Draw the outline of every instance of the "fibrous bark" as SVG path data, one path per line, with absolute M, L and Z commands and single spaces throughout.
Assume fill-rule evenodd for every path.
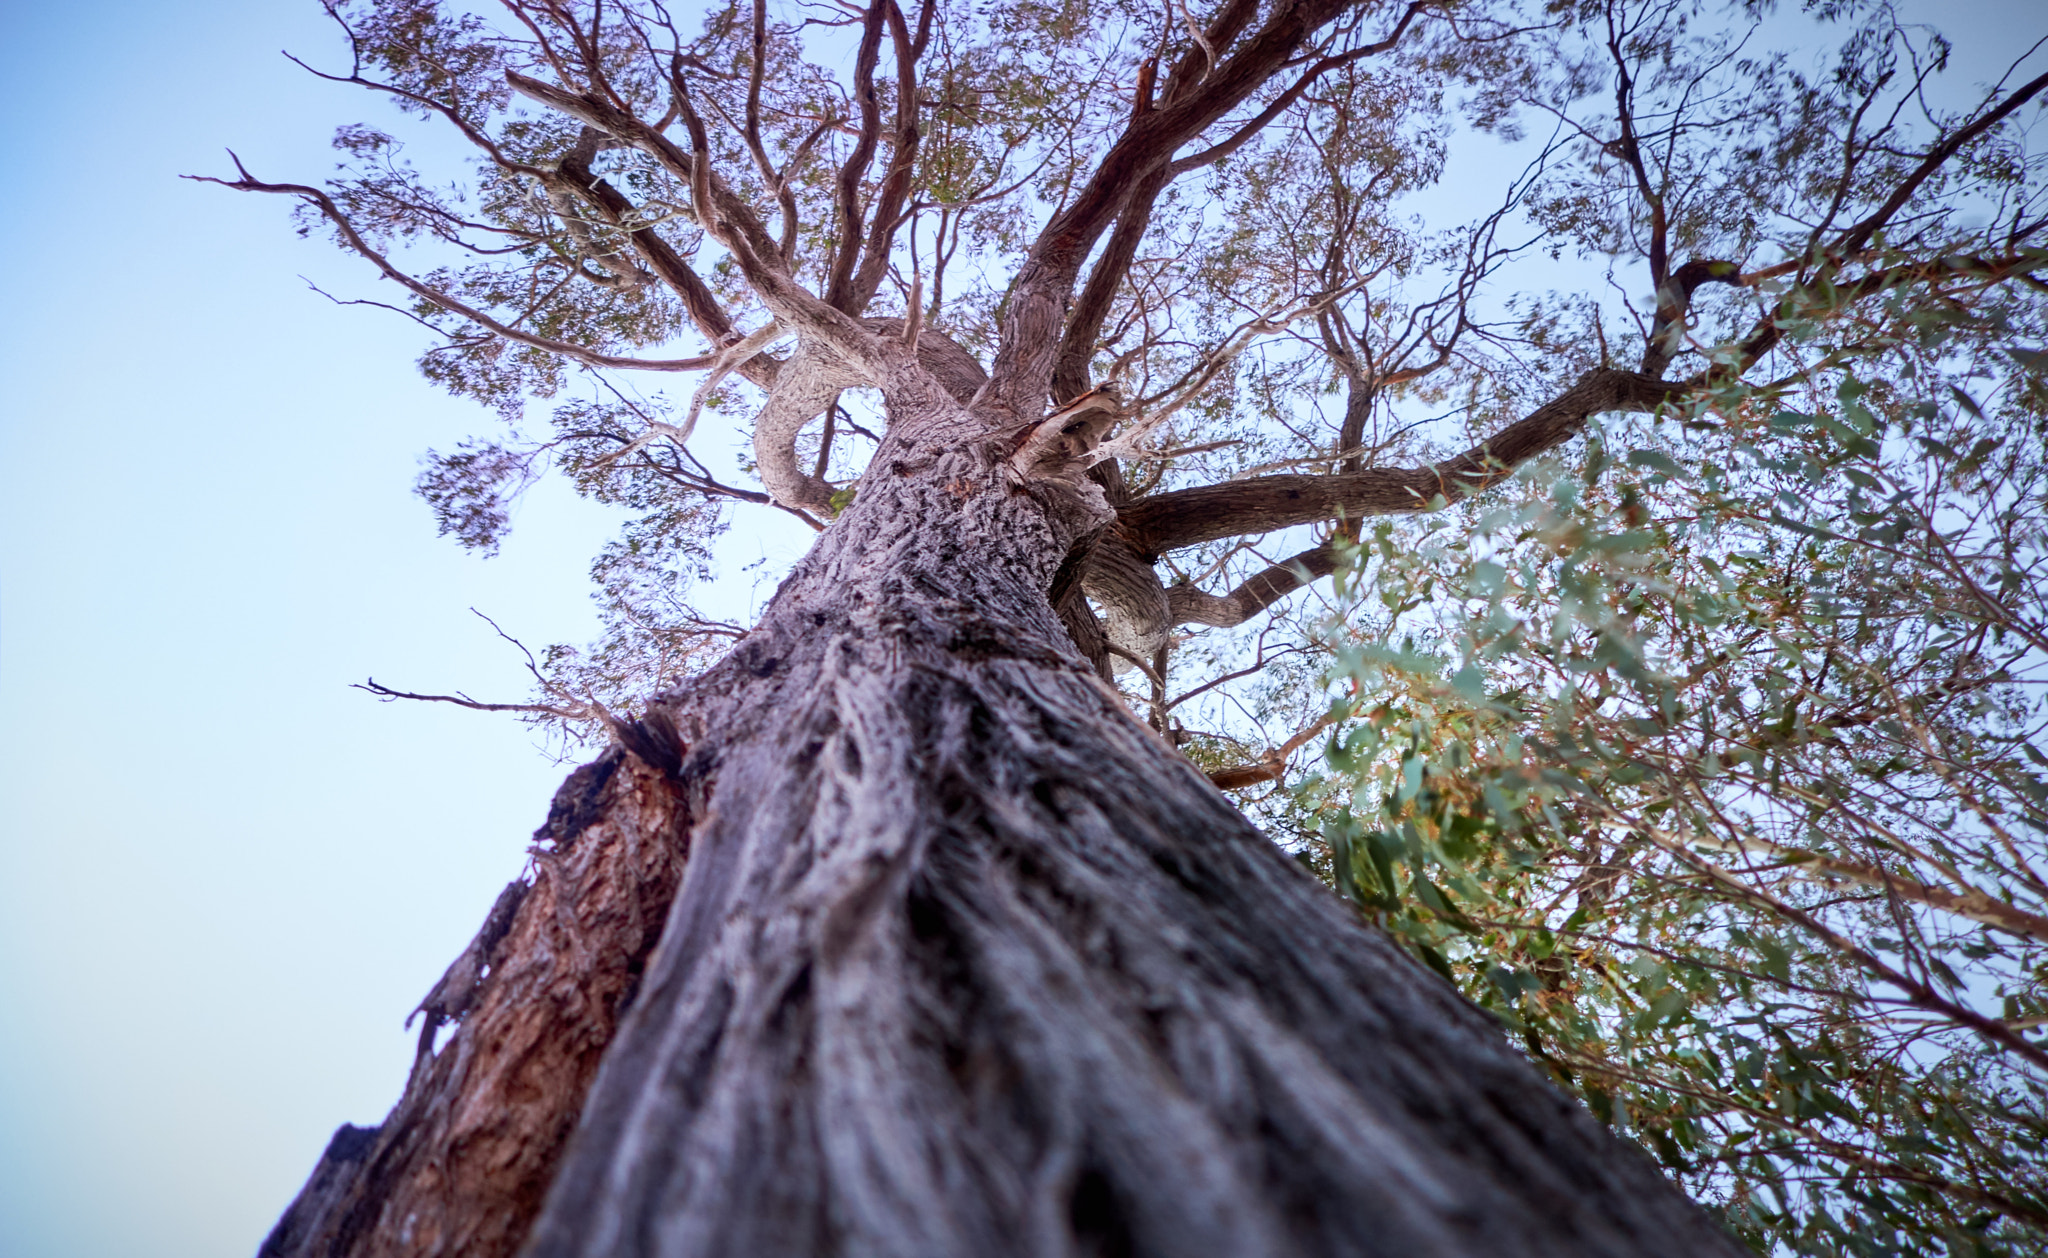
M 504 177 L 536 182 L 561 238 L 514 229 L 515 249 L 609 289 L 666 286 L 707 341 L 706 355 L 650 361 L 547 338 L 538 321 L 404 273 L 344 211 L 352 193 L 241 178 L 226 186 L 298 197 L 412 297 L 503 341 L 593 367 L 680 372 L 738 370 L 768 395 L 753 436 L 766 496 L 815 523 L 844 505 L 829 438 L 807 468 L 795 457 L 800 433 L 848 387 L 879 389 L 890 425 L 854 499 L 731 657 L 614 731 L 620 746 L 570 779 L 535 862 L 426 1000 L 421 1056 L 399 1106 L 380 1128 L 344 1127 L 264 1250 L 273 1254 L 1727 1254 L 1735 1248 L 1634 1152 L 1545 1085 L 1488 1020 L 1327 893 L 1225 804 L 1212 785 L 1274 780 L 1314 725 L 1259 762 L 1203 778 L 1104 685 L 1111 654 L 1151 670 L 1165 727 L 1164 652 L 1176 625 L 1235 626 L 1335 568 L 1337 546 L 1314 546 L 1220 593 L 1159 582 L 1166 551 L 1318 523 L 1355 542 L 1361 516 L 1428 510 L 1483 490 L 1608 410 L 1651 410 L 1738 374 L 1777 342 L 1797 292 L 1691 382 L 1666 383 L 1698 287 L 1871 261 L 1862 276 L 1824 281 L 1837 307 L 1938 273 L 1996 278 L 2035 267 L 2016 219 L 2003 256 L 1955 254 L 1877 267 L 1867 247 L 1947 161 L 2048 86 L 2043 75 L 1949 133 L 1862 220 L 1822 241 L 1842 196 L 1796 258 L 1751 274 L 1705 259 L 1671 269 L 1663 205 L 1638 148 L 1623 64 L 1616 141 L 1600 147 L 1633 169 L 1646 210 L 1657 311 L 1639 374 L 1603 368 L 1466 453 L 1425 467 L 1371 467 L 1360 447 L 1375 391 L 1442 369 L 1469 323 L 1463 302 L 1492 267 L 1488 226 L 1454 292 L 1376 367 L 1334 303 L 1363 283 L 1341 211 L 1316 282 L 1296 285 L 1351 390 L 1330 474 L 1265 476 L 1132 498 L 1098 443 L 1122 405 L 1092 374 L 1158 201 L 1179 175 L 1232 153 L 1340 69 L 1389 49 L 1433 2 L 1408 4 L 1386 38 L 1362 43 L 1358 0 L 1223 0 L 1138 67 L 1127 122 L 1091 121 L 1101 160 L 1068 182 L 1003 294 L 992 374 L 925 321 L 917 214 L 958 204 L 918 184 L 921 117 L 948 104 L 918 88 L 937 7 L 866 6 L 848 101 L 781 159 L 762 140 L 762 92 L 774 34 L 755 0 L 742 133 L 781 233 L 722 176 L 700 102 L 734 122 L 672 25 L 629 13 L 606 42 L 604 9 L 513 5 L 540 51 L 504 71 L 511 89 L 582 124 L 573 148 L 538 165 L 437 95 L 367 82 L 454 122 Z M 804 236 L 790 175 L 827 131 L 852 134 L 832 183 L 832 223 Z M 744 336 L 692 264 L 708 241 L 771 319 Z M 621 147 L 638 151 L 671 186 L 652 216 L 592 164 Z M 1820 871 L 1953 909 L 1960 899 L 1839 863 Z M 886 274 L 906 261 L 906 322 L 866 317 Z M 613 44 L 651 54 L 630 82 L 607 82 Z M 684 250 L 657 229 L 678 208 L 705 236 Z M 408 206 L 435 233 L 460 220 L 445 208 Z M 823 267 L 798 261 L 798 241 L 829 241 Z M 666 76 L 659 122 L 635 114 Z M 2013 914 L 1979 904 L 1956 909 L 2010 927 Z M 461 1023 L 437 1054 L 437 1025 Z
M 1136 722 L 1068 643 L 1044 596 L 1058 558 L 1105 510 L 1076 479 L 1020 483 L 988 446 L 898 419 L 857 504 L 783 587 L 761 628 L 727 662 L 667 701 L 693 749 L 682 773 L 711 781 L 689 868 L 645 987 L 606 1062 L 527 1252 L 534 1254 L 1729 1254 L 1734 1248 L 1641 1157 L 1544 1084 L 1487 1019 L 1365 925 L 1231 809 L 1200 773 Z
M 659 702 L 653 727 L 681 734 L 616 762 L 671 800 L 700 799 L 686 838 L 679 803 L 603 803 L 597 821 L 613 850 L 688 862 L 656 951 L 610 1046 L 523 1252 L 531 1255 L 1728 1254 L 1734 1247 L 1646 1161 L 1545 1084 L 1488 1019 L 1361 921 L 1243 819 L 1197 770 L 1136 721 L 1073 646 L 1046 597 L 1061 559 L 1111 517 L 1099 488 L 1078 472 L 1020 474 L 1012 449 L 932 387 L 897 414 L 858 499 L 784 585 L 760 627 L 717 667 Z M 549 1007 L 549 982 L 512 989 L 517 965 L 572 945 L 513 931 L 477 1011 L 426 1072 L 338 1196 L 282 1223 L 271 1253 L 437 1253 L 479 1203 L 437 1159 L 473 1129 L 505 1130 L 515 1090 L 460 1084 L 483 1068 L 492 1011 L 521 1000 L 538 1022 L 568 1017 L 583 1062 L 605 1021 Z M 529 1122 L 536 1143 L 492 1146 L 526 1193 L 556 1128 Z M 425 1240 L 397 1202 L 428 1200 L 447 1191 L 444 1230 Z M 581 1083 L 566 1069 L 549 1082 L 552 1122 Z M 668 775 L 645 767 L 678 741 L 689 749 Z M 540 888 L 518 916 L 541 932 Z M 624 938 L 611 942 L 613 964 L 631 968 Z
M 832 513 L 835 486 L 799 467 L 795 449 L 797 436 L 809 423 L 836 402 L 842 391 L 868 382 L 853 369 L 835 357 L 828 348 L 800 339 L 798 347 L 772 374 L 768 400 L 753 422 L 757 468 L 764 487 L 777 501 L 794 508 Z M 923 330 L 916 345 L 919 364 L 958 402 L 965 404 L 987 380 L 978 362 L 959 345 L 937 331 Z M 863 319 L 862 326 L 884 337 L 901 338 L 905 333 L 904 320 L 895 318 Z
M 504 1258 L 516 1252 L 539 1209 L 594 1074 L 652 949 L 687 852 L 687 807 L 673 779 L 616 749 L 570 775 L 537 838 L 533 879 L 508 887 L 485 930 L 429 998 L 420 1059 L 397 1106 L 379 1127 L 338 1129 L 308 1184 L 263 1244 L 260 1256 L 393 1254 Z M 461 1016 L 461 1026 L 436 1055 L 431 1052 L 436 1022 Z
M 859 300 L 823 301 L 797 284 L 765 228 L 710 169 L 705 131 L 676 84 L 690 152 L 604 98 L 508 74 L 516 90 L 646 153 L 690 187 L 700 226 L 726 248 L 773 317 L 802 341 L 797 370 L 775 370 L 767 437 L 779 455 L 834 378 L 879 388 L 890 422 L 853 499 L 732 655 L 616 731 L 639 771 L 671 793 L 668 809 L 599 809 L 625 851 L 689 860 L 642 980 L 618 984 L 574 1023 L 587 1043 L 625 1007 L 595 1079 L 561 1068 L 531 1148 L 498 1147 L 520 1189 L 553 1179 L 521 1253 L 567 1255 L 1557 1254 L 1734 1254 L 1734 1246 L 1646 1161 L 1543 1082 L 1488 1019 L 1370 928 L 1260 834 L 1104 684 L 1083 589 L 1105 605 L 1111 637 L 1161 639 L 1177 613 L 1214 620 L 1225 611 L 1161 589 L 1150 563 L 1167 547 L 1463 495 L 1570 435 L 1595 410 L 1662 401 L 1665 385 L 1606 371 L 1468 455 L 1428 469 L 1275 478 L 1114 504 L 1087 470 L 1116 396 L 1062 388 L 1048 416 L 1066 297 L 1091 246 L 1185 140 L 1233 108 L 1342 4 L 1280 5 L 1237 51 L 1197 76 L 1185 61 L 1035 243 L 1010 289 L 992 375 L 858 319 Z M 490 1048 L 485 1018 L 518 966 L 493 960 L 475 1014 L 424 1073 L 446 1087 L 409 1096 L 371 1144 L 349 1137 L 279 1229 L 275 1253 L 429 1253 L 403 1202 L 431 1197 L 462 1115 L 496 1103 L 463 1066 Z M 809 505 L 825 490 L 790 464 L 784 490 Z M 1249 29 L 1259 6 L 1232 1 L 1214 25 Z M 450 1207 L 433 1245 L 481 1207 L 476 1196 Z M 488 1230 L 491 1247 L 523 1230 L 530 1197 L 515 1194 L 519 1222 Z M 1280 597 L 1286 575 L 1229 596 L 1246 603 Z M 644 933 L 626 929 L 615 950 L 629 975 Z M 562 1116 L 580 1110 L 574 1139 L 554 1157 Z

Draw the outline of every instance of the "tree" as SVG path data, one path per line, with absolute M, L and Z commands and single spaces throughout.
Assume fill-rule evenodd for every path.
M 342 1128 L 265 1252 L 1013 1252 L 1729 1253 L 1734 1244 L 1643 1157 L 1544 1081 L 1491 1021 L 1315 881 L 1217 792 L 1278 779 L 1289 756 L 1372 697 L 1362 686 L 1243 764 L 1229 728 L 1189 730 L 1175 710 L 1271 663 L 1266 645 L 1187 637 L 1300 613 L 1289 597 L 1359 559 L 1364 517 L 1424 515 L 1472 499 L 1616 412 L 1703 423 L 1900 345 L 1865 310 L 1982 308 L 2040 267 L 2038 173 L 2009 124 L 2048 75 L 1907 125 L 1933 64 L 1887 10 L 1847 13 L 1839 71 L 1813 81 L 1744 48 L 1744 29 L 1687 5 L 1547 11 L 1227 0 L 1209 12 L 1109 5 L 717 8 L 691 26 L 660 6 L 505 2 L 501 20 L 417 0 L 334 6 L 355 58 L 343 75 L 474 148 L 458 184 L 430 180 L 381 129 L 343 128 L 344 170 L 326 185 L 214 181 L 298 200 L 302 223 L 374 265 L 439 339 L 421 361 L 428 377 L 498 408 L 510 433 L 435 458 L 421 482 L 449 534 L 488 549 L 519 490 L 552 461 L 590 494 L 641 513 L 597 566 L 610 632 L 595 652 L 533 661 L 542 700 L 528 714 L 603 728 L 611 746 L 565 782 L 522 877 L 426 1001 L 419 1064 L 381 1128 Z M 1440 175 L 1456 92 L 1482 127 L 1548 114 L 1559 133 L 1476 224 L 1429 232 L 1398 217 L 1395 199 Z M 710 622 L 685 597 L 729 508 L 779 511 L 821 534 L 751 629 Z M 1622 368 L 1596 301 L 1542 301 L 1488 313 L 1523 222 L 1548 246 L 1643 263 L 1654 298 Z M 703 416 L 749 410 L 751 462 L 731 476 L 704 461 Z M 1475 436 L 1446 454 L 1404 427 L 1416 407 L 1451 403 Z M 1337 823 L 1299 854 L 1357 888 L 1352 831 Z M 676 402 L 621 384 L 634 372 L 702 377 Z M 1246 540 L 1308 528 L 1322 535 L 1284 559 Z M 1537 826 L 1544 800 L 1516 798 L 1494 832 Z M 553 398 L 552 434 L 524 436 L 525 404 Z M 1174 659 L 1220 675 L 1172 695 Z

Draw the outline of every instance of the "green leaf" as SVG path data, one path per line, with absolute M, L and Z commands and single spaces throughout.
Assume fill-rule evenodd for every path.
M 1685 475 L 1676 462 L 1662 453 L 1652 450 L 1633 450 L 1627 456 L 1627 462 L 1633 466 L 1643 468 L 1677 479 L 1682 479 Z

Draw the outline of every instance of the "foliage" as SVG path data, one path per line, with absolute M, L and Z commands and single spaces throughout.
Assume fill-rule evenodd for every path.
M 1339 669 L 1370 711 L 1329 747 L 1333 773 L 1302 790 L 1332 879 L 1507 1026 L 1605 1119 L 1638 1139 L 1760 1247 L 1829 1254 L 2036 1252 L 2048 1239 L 2048 742 L 2048 394 L 2041 356 L 1984 312 L 1921 309 L 1895 304 L 1885 374 L 1839 369 L 1785 390 L 1730 388 L 1656 424 L 1607 427 L 1576 471 L 1550 464 L 1520 479 L 1516 495 L 1408 534 L 1384 524 L 1357 553 L 1346 588 L 1374 617 L 1347 617 Z M 1949 381 L 1977 366 L 1995 374 L 1994 400 L 1982 403 Z

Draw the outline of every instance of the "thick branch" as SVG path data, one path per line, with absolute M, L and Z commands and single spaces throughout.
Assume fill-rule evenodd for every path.
M 848 314 L 858 313 L 853 294 L 853 272 L 861 251 L 863 222 L 859 196 L 859 186 L 873 158 L 879 139 L 881 120 L 874 77 L 879 57 L 879 45 L 891 0 L 874 0 L 867 10 L 854 70 L 854 93 L 862 120 L 855 144 L 842 165 L 835 184 L 835 204 L 838 239 L 825 292 L 825 301 Z
M 1655 322 L 1646 346 L 1641 368 L 1644 375 L 1661 378 L 1680 348 L 1685 332 L 1687 314 L 1692 296 L 1701 285 L 1715 282 L 1740 285 L 1739 268 L 1732 262 L 1694 260 L 1680 267 L 1658 286 Z
M 1202 82 L 1207 74 L 1217 63 L 1217 53 L 1231 44 L 1257 14 L 1257 0 L 1228 0 L 1205 29 L 1195 27 L 1189 6 L 1182 6 L 1182 15 L 1192 37 L 1192 44 L 1170 69 L 1162 95 L 1163 100 L 1170 104 L 1179 100 Z M 1167 11 L 1170 22 L 1172 11 L 1170 7 Z
M 1138 659 L 1150 658 L 1167 643 L 1172 623 L 1167 596 L 1149 557 L 1140 553 L 1121 530 L 1111 528 L 1096 540 L 1079 579 L 1083 590 L 1103 608 L 1107 639 Z
M 1147 228 L 1154 202 L 1173 177 L 1167 168 L 1162 167 L 1133 184 L 1127 204 L 1123 208 L 1103 254 L 1099 258 L 1069 316 L 1055 364 L 1052 391 L 1055 402 L 1064 405 L 1094 388 L 1089 364 L 1115 296 L 1129 270 Z
M 1243 623 L 1300 588 L 1335 571 L 1337 563 L 1336 549 L 1328 542 L 1266 568 L 1223 596 L 1209 594 L 1192 585 L 1176 585 L 1165 590 L 1172 624 L 1199 624 L 1226 629 Z
M 1517 466 L 1560 445 L 1578 433 L 1592 415 L 1614 411 L 1651 411 L 1686 390 L 1686 385 L 1663 382 L 1637 373 L 1604 369 L 1588 372 L 1572 389 L 1464 454 L 1421 468 L 1373 468 L 1332 475 L 1275 475 L 1177 491 L 1142 499 L 1119 511 L 1119 522 L 1140 552 L 1149 555 L 1199 543 L 1340 518 L 1418 512 L 1463 499 L 1508 477 Z
M 1041 232 L 1012 284 L 992 376 L 999 401 L 1020 416 L 1038 410 L 1051 385 L 1052 368 L 1059 352 L 1058 332 L 1080 267 L 1096 241 L 1125 206 L 1129 189 L 1149 172 L 1172 159 L 1173 152 L 1225 116 L 1285 66 L 1312 33 L 1354 6 L 1357 0 L 1281 0 L 1263 27 L 1236 51 L 1184 89 L 1170 86 L 1163 107 L 1134 114 L 1124 133 L 1073 199 Z M 1250 6 L 1232 5 L 1233 14 Z
M 782 363 L 767 402 L 754 420 L 753 439 L 757 468 L 763 486 L 776 501 L 795 509 L 831 514 L 833 510 L 833 485 L 805 471 L 799 463 L 795 446 L 798 435 L 809 422 L 834 404 L 844 388 L 859 383 L 808 337 L 799 337 L 796 350 Z
M 1312 84 L 1330 71 L 1392 48 L 1431 0 L 1417 0 L 1406 9 L 1393 31 L 1385 39 L 1319 60 L 1263 110 L 1224 141 L 1186 159 L 1162 165 L 1132 184 L 1126 202 L 1117 213 L 1115 230 L 1071 311 L 1055 364 L 1052 391 L 1055 402 L 1066 402 L 1093 387 L 1087 366 L 1114 297 L 1136 255 L 1158 195 L 1175 177 L 1216 161 L 1236 150 L 1299 100 Z M 1209 38 L 1232 37 L 1250 15 L 1251 6 L 1233 6 L 1233 11 L 1220 17 Z M 1149 88 L 1140 92 L 1139 112 L 1150 112 Z M 1176 86 L 1169 81 L 1169 99 Z
M 1914 170 L 1873 213 L 1844 232 L 1834 245 L 1836 253 L 1847 256 L 1859 252 L 1872 238 L 1911 198 L 1921 185 L 1964 146 L 1996 125 L 2027 101 L 2048 88 L 2048 74 L 2043 74 L 2023 85 L 2004 101 L 1973 120 L 1933 147 Z
M 1437 0 L 1416 0 L 1407 7 L 1391 33 L 1382 40 L 1323 58 L 1312 66 L 1263 110 L 1224 140 L 1206 149 L 1174 162 L 1170 167 L 1171 176 L 1176 177 L 1218 161 L 1234 152 L 1295 104 L 1323 75 L 1367 57 L 1385 52 L 1395 47 L 1415 18 Z
M 890 164 L 872 203 L 868 237 L 861 262 L 853 279 L 849 304 L 841 307 L 856 315 L 863 312 L 878 290 L 891 262 L 891 245 L 911 189 L 921 136 L 917 122 L 916 67 L 920 47 L 912 39 L 896 0 L 880 0 L 890 26 L 897 69 L 897 117 Z M 928 21 L 932 6 L 926 5 L 925 16 Z
M 801 431 L 834 404 L 842 391 L 866 382 L 813 340 L 800 336 L 797 350 L 776 370 L 768 401 L 754 421 L 754 446 L 758 473 L 774 501 L 792 509 L 832 514 L 835 489 L 818 471 L 806 472 L 797 458 L 796 442 Z M 987 379 L 978 362 L 958 343 L 933 330 L 925 330 L 917 347 L 918 361 L 956 401 L 965 404 Z M 865 327 L 883 338 L 901 338 L 905 321 L 894 318 L 861 320 Z M 828 451 L 821 450 L 819 467 L 823 467 Z

